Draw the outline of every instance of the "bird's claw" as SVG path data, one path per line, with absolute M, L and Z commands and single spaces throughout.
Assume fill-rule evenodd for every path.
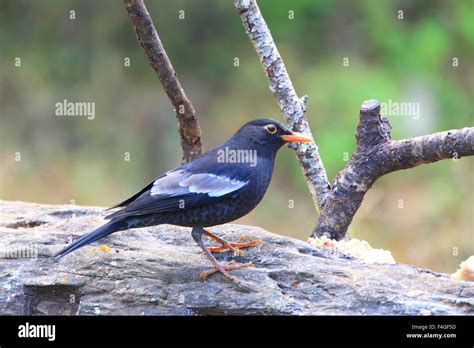
M 244 254 L 244 251 L 240 250 L 240 248 L 242 248 L 249 247 L 262 242 L 261 240 L 253 240 L 246 242 L 243 241 L 246 239 L 246 236 L 242 234 L 237 242 L 230 243 L 228 242 L 221 243 L 221 246 L 217 247 L 209 247 L 208 249 L 212 252 L 221 252 L 227 250 L 229 250 L 233 252 L 235 256 L 240 256 Z
M 204 279 L 213 274 L 217 272 L 221 273 L 231 281 L 235 281 L 236 280 L 234 276 L 231 275 L 226 271 L 231 270 L 246 268 L 255 266 L 250 262 L 241 264 L 240 264 L 234 261 L 231 261 L 226 264 L 218 264 L 218 266 L 205 271 L 199 273 L 199 277 L 200 279 Z

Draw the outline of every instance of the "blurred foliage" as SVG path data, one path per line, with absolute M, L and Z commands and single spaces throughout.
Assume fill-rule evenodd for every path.
M 59 204 L 73 201 L 77 204 L 109 206 L 135 192 L 158 174 L 179 164 L 181 156 L 176 123 L 172 109 L 136 38 L 122 1 L 1 0 L 0 29 L 1 198 Z M 260 0 L 259 4 L 286 64 L 298 93 L 310 96 L 307 113 L 330 179 L 345 165 L 344 154 L 350 156 L 355 144 L 354 135 L 360 103 L 365 99 L 420 102 L 421 118 L 391 117 L 394 139 L 472 125 L 474 86 L 474 1 L 404 0 L 319 0 L 309 1 Z M 160 0 L 146 2 L 162 40 L 188 94 L 198 111 L 206 148 L 221 143 L 246 121 L 261 116 L 282 118 L 259 63 L 231 1 Z M 459 263 L 473 253 L 474 179 L 472 157 L 457 161 L 446 161 L 388 175 L 377 182 L 367 196 L 350 229 L 351 235 L 393 252 L 397 260 L 452 273 Z M 316 215 L 296 158 L 289 149 L 283 149 L 279 155 L 272 184 L 260 207 L 237 222 L 258 225 L 274 232 L 306 239 L 315 223 Z M 63 100 L 96 102 L 96 118 L 54 116 L 54 105 Z M 126 56 L 131 59 L 131 67 L 123 67 Z M 21 57 L 21 68 L 14 65 L 15 57 Z M 288 209 L 289 200 L 295 200 L 295 209 Z M 69 19 L 70 10 L 75 10 L 76 19 Z M 459 66 L 453 67 L 453 56 L 458 58 Z M 349 58 L 349 66 L 343 67 L 344 57 Z M 125 153 L 130 153 L 130 161 L 124 161 Z M 239 67 L 233 66 L 236 56 L 239 60 Z M 184 10 L 184 20 L 178 17 Z

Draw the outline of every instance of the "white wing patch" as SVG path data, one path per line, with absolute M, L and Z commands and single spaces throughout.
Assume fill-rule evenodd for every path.
M 171 195 L 175 196 L 190 193 L 198 193 L 207 194 L 211 197 L 219 197 L 237 190 L 244 186 L 249 182 L 230 178 L 222 175 L 217 175 L 209 173 L 190 174 L 184 171 L 174 171 L 167 174 L 154 182 L 153 186 L 150 192 L 151 196 L 158 195 Z
M 219 175 L 204 173 L 206 174 L 198 174 L 192 175 L 187 178 L 178 185 L 188 188 L 189 192 L 198 193 L 207 193 L 211 197 L 218 197 L 232 192 L 239 189 L 248 183 L 248 181 L 241 181 L 236 179 L 232 179 L 225 176 L 217 176 Z
M 181 171 L 175 171 L 167 173 L 162 177 L 158 179 L 154 182 L 150 192 L 151 196 L 158 195 L 172 195 L 177 193 L 179 184 L 179 181 L 183 179 L 183 175 L 184 171 L 180 170 Z

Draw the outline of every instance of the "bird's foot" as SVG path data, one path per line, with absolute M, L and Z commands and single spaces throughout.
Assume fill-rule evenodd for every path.
M 209 270 L 205 271 L 199 273 L 199 277 L 200 279 L 204 279 L 213 274 L 217 272 L 221 273 L 231 281 L 235 281 L 236 280 L 234 276 L 231 275 L 226 271 L 231 270 L 240 269 L 244 268 L 253 267 L 253 264 L 250 262 L 241 264 L 234 261 L 230 261 L 229 263 L 225 264 L 218 264 L 213 268 Z
M 222 239 L 218 240 L 218 242 L 222 245 L 218 247 L 209 247 L 208 249 L 212 252 L 219 252 L 227 250 L 233 251 L 234 255 L 242 255 L 245 253 L 239 248 L 244 248 L 252 246 L 259 243 L 260 243 L 264 242 L 260 240 L 253 240 L 246 242 L 243 241 L 247 238 L 246 237 L 245 235 L 241 235 L 239 240 L 236 242 L 228 242 Z

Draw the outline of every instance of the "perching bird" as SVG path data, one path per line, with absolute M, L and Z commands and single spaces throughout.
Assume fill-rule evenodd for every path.
M 192 227 L 192 237 L 203 250 L 213 265 L 213 269 L 199 274 L 203 278 L 215 272 L 220 272 L 231 280 L 236 279 L 226 271 L 251 266 L 252 265 L 231 263 L 223 265 L 218 262 L 211 252 L 229 249 L 235 253 L 242 253 L 239 248 L 251 246 L 261 241 L 252 241 L 231 243 L 205 230 L 206 227 L 222 224 L 238 219 L 253 210 L 263 197 L 271 180 L 276 153 L 286 142 L 312 142 L 312 138 L 293 132 L 274 119 L 260 118 L 245 124 L 229 139 L 221 145 L 209 150 L 192 161 L 182 165 L 159 176 L 136 194 L 111 208 L 124 207 L 107 216 L 110 221 L 73 242 L 54 257 L 58 259 L 86 245 L 118 231 L 162 224 L 169 224 Z M 202 242 L 202 233 L 220 243 L 220 247 L 209 248 Z

